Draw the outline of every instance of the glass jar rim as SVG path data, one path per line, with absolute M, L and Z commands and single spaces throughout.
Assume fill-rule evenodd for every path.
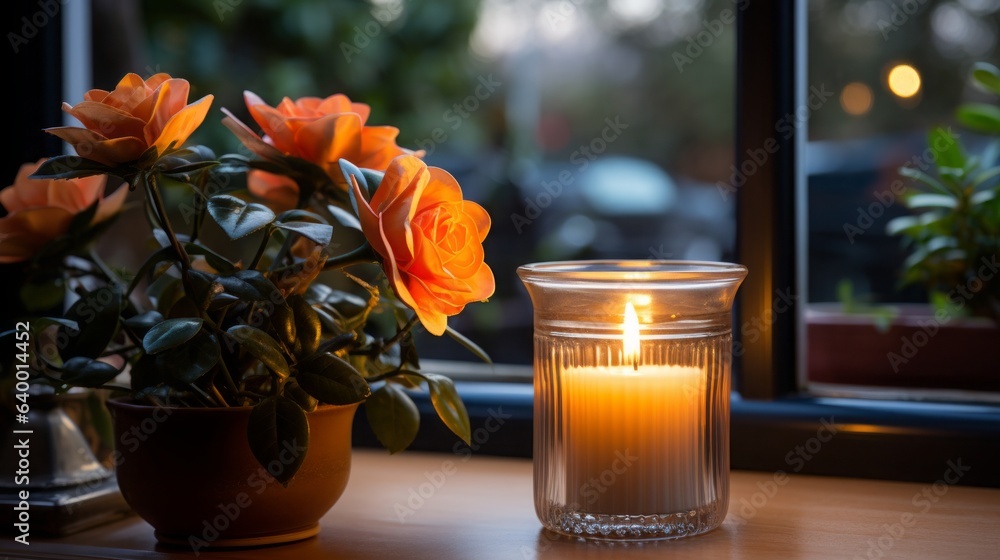
M 577 282 L 612 281 L 620 283 L 637 282 L 685 281 L 692 282 L 706 281 L 713 282 L 742 280 L 748 274 L 748 269 L 743 265 L 724 262 L 679 260 L 582 260 L 578 261 L 559 261 L 532 263 L 520 266 L 517 270 L 519 276 L 525 281 L 544 281 Z

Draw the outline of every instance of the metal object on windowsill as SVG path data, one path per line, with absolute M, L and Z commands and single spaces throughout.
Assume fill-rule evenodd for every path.
M 30 390 L 28 423 L 14 424 L 14 414 L 5 414 L 3 452 L 0 464 L 0 507 L 3 511 L 4 532 L 16 531 L 15 525 L 26 513 L 31 533 L 53 536 L 62 536 L 82 531 L 132 514 L 118 489 L 114 473 L 97 460 L 76 424 L 72 422 L 60 405 L 62 400 L 86 398 L 86 393 L 75 393 L 57 396 L 51 387 L 36 384 Z M 24 490 L 28 492 L 26 501 L 22 499 Z

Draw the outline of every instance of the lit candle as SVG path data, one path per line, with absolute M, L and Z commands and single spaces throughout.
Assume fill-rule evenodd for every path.
M 565 431 L 566 467 L 565 487 L 567 502 L 584 511 L 596 514 L 640 515 L 685 512 L 698 507 L 705 493 L 705 371 L 696 366 L 643 365 L 657 360 L 643 360 L 640 326 L 634 306 L 630 301 L 625 308 L 622 340 L 623 366 L 566 367 L 561 378 L 563 398 L 561 421 Z
M 537 517 L 548 530 L 589 539 L 671 539 L 704 533 L 720 526 L 728 510 L 730 361 L 732 352 L 732 301 L 747 271 L 743 266 L 724 263 L 660 261 L 576 261 L 524 265 L 518 269 L 534 305 L 534 495 Z

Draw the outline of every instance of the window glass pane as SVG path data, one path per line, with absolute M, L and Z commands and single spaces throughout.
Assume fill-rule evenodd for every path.
M 476 2 L 373 0 L 369 3 L 343 0 L 222 0 L 210 3 L 198 0 L 142 4 L 105 0 L 114 19 L 95 13 L 95 82 L 106 88 L 125 71 L 145 68 L 145 74 L 165 71 L 191 80 L 195 95 L 216 94 L 215 109 L 194 140 L 238 151 L 240 146 L 218 122 L 222 106 L 250 122 L 241 97 L 249 89 L 274 106 L 285 96 L 324 95 L 341 92 L 372 107 L 371 123 L 400 127 L 399 145 L 427 151 L 426 161 L 453 172 L 468 197 L 485 205 L 494 220 L 485 251 L 497 278 L 497 294 L 486 304 L 471 305 L 450 323 L 486 348 L 498 363 L 531 363 L 531 305 L 514 272 L 519 264 L 544 260 L 616 258 L 733 259 L 734 198 L 715 184 L 728 182 L 732 164 L 735 7 L 731 0 L 484 0 Z M 424 337 L 420 344 L 422 357 L 475 359 L 447 338 Z
M 1000 137 L 998 94 L 974 85 L 969 76 L 977 62 L 1000 63 L 1000 3 L 978 0 L 945 1 L 817 0 L 808 3 L 808 88 L 818 93 L 819 107 L 811 112 L 806 162 L 808 178 L 808 241 L 807 378 L 815 391 L 843 390 L 844 386 L 907 388 L 910 397 L 928 388 L 970 391 L 961 398 L 991 398 L 981 392 L 1000 389 L 1000 381 L 982 353 L 1000 341 L 1000 277 L 996 270 L 1000 221 L 1000 206 L 995 202 L 997 161 L 990 145 Z M 958 117 L 963 113 L 975 114 L 976 123 Z

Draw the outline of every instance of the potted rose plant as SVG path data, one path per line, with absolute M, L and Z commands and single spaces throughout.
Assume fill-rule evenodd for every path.
M 282 543 L 316 534 L 318 520 L 342 493 L 349 474 L 351 419 L 362 401 L 373 431 L 392 453 L 406 448 L 415 436 L 420 416 L 405 389 L 428 388 L 437 414 L 460 439 L 470 440 L 469 417 L 449 378 L 421 370 L 412 332 L 420 326 L 435 335 L 449 334 L 485 360 L 482 350 L 447 325 L 447 318 L 492 295 L 495 281 L 481 248 L 491 222 L 484 208 L 464 199 L 455 178 L 396 145 L 397 128 L 369 125 L 369 107 L 340 95 L 283 101 L 274 108 L 247 91 L 246 105 L 262 136 L 227 112 L 224 121 L 253 155 L 216 156 L 209 148 L 184 144 L 209 113 L 212 95 L 188 104 L 189 83 L 162 73 L 145 80 L 129 73 L 113 91 L 91 90 L 78 105 L 63 107 L 84 126 L 47 129 L 73 146 L 77 155 L 55 157 L 23 168 L 15 183 L 0 194 L 8 215 L 0 220 L 0 260 L 23 263 L 28 296 L 43 286 L 73 286 L 77 299 L 63 314 L 32 319 L 33 347 L 27 358 L 38 376 L 62 391 L 73 386 L 111 389 L 123 395 L 108 402 L 114 420 L 118 482 L 131 507 L 155 527 L 160 541 L 195 546 Z M 85 249 L 122 205 L 126 190 L 138 191 L 153 247 L 135 270 L 126 270 Z M 105 198 L 105 179 L 116 179 L 124 185 Z

